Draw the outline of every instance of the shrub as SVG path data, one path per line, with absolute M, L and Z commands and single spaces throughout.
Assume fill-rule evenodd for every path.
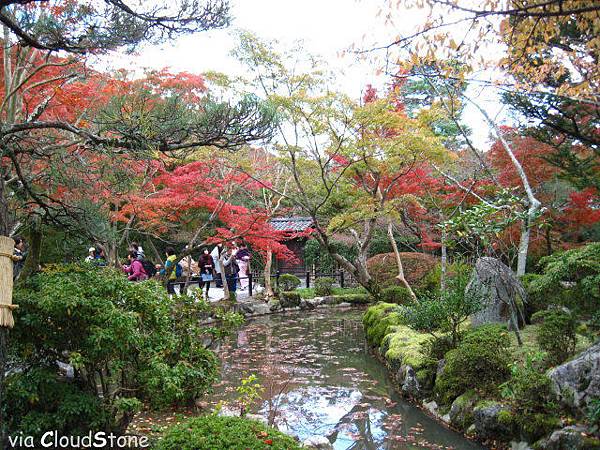
M 191 419 L 169 429 L 157 445 L 157 450 L 211 450 L 215 449 L 226 450 L 251 449 L 255 450 L 268 449 L 278 449 L 299 450 L 303 448 L 293 438 L 263 424 L 255 421 L 237 417 L 226 417 L 210 415 Z
M 301 303 L 301 297 L 299 293 L 295 291 L 285 291 L 279 293 L 279 297 L 280 303 L 283 308 L 299 307 Z
M 294 275 L 290 274 L 283 274 L 279 276 L 277 283 L 279 291 L 292 291 L 299 287 L 301 283 L 300 279 Z
M 335 282 L 334 278 L 325 277 L 315 279 L 315 296 L 330 296 L 333 292 L 333 286 Z
M 481 298 L 474 295 L 465 293 L 465 289 L 468 283 L 468 275 L 462 274 L 449 279 L 446 290 L 440 293 L 438 297 L 425 298 L 418 303 L 405 308 L 407 324 L 413 329 L 430 333 L 436 338 L 436 332 L 449 332 L 454 346 L 458 344 L 460 327 L 470 315 L 480 310 L 482 306 Z
M 509 351 L 510 341 L 507 330 L 497 325 L 483 325 L 466 334 L 457 348 L 450 351 L 446 354 L 446 365 L 441 375 L 436 379 L 435 392 L 439 395 L 441 403 L 448 405 L 457 397 L 468 390 L 473 389 L 484 393 L 495 394 L 498 385 L 509 377 L 510 373 L 508 367 L 511 355 Z
M 426 274 L 420 283 L 420 290 L 425 293 L 426 292 L 430 294 L 438 294 L 441 286 L 441 264 L 436 264 L 434 268 Z M 472 270 L 472 266 L 469 265 L 460 261 L 456 261 L 447 265 L 446 272 L 446 280 L 450 279 L 456 276 L 469 276 Z
M 381 295 L 382 301 L 389 303 L 402 304 L 409 304 L 413 302 L 408 290 L 404 287 L 400 286 L 393 286 L 382 289 Z
M 538 329 L 537 337 L 537 341 L 541 349 L 548 353 L 547 359 L 549 364 L 556 365 L 561 363 L 574 354 L 577 341 L 576 333 L 577 323 L 574 316 L 569 312 L 557 309 L 548 310 L 536 313 L 535 317 L 543 319 Z
M 14 356 L 22 370 L 7 378 L 7 391 L 11 391 L 10 402 L 3 406 L 10 412 L 9 432 L 16 433 L 25 428 L 43 430 L 46 425 L 55 423 L 68 435 L 84 428 L 123 432 L 139 406 L 146 401 L 155 406 L 162 406 L 176 402 L 189 402 L 203 394 L 217 377 L 217 358 L 202 342 L 221 337 L 229 326 L 240 324 L 240 316 L 232 313 L 219 314 L 219 327 L 201 328 L 198 321 L 211 307 L 184 296 L 171 299 L 161 285 L 153 281 L 134 283 L 128 281 L 121 272 L 110 269 L 100 269 L 87 265 L 54 266 L 51 271 L 39 274 L 29 279 L 15 291 L 15 300 L 20 306 L 12 336 Z M 71 363 L 75 376 L 71 379 L 57 377 L 57 361 Z
M 600 302 L 600 242 L 596 242 L 586 246 L 545 257 L 540 260 L 540 264 L 543 268 L 543 273 L 531 283 L 531 292 L 546 296 L 550 303 L 558 303 L 587 312 L 596 311 Z M 571 287 L 565 288 L 565 282 L 571 283 Z
M 540 277 L 542 275 L 529 273 L 522 276 L 520 280 L 527 293 L 527 301 L 525 305 L 525 312 L 526 320 L 529 321 L 532 315 L 547 308 L 548 304 L 548 295 L 540 292 L 532 288 Z
M 559 409 L 551 388 L 551 381 L 543 372 L 543 367 L 539 364 L 542 359 L 541 355 L 528 356 L 525 363 L 514 363 L 511 368 L 511 378 L 500 386 L 502 396 L 510 400 L 513 404 L 515 425 L 527 436 L 529 441 L 534 441 L 551 431 L 561 423 L 558 417 Z

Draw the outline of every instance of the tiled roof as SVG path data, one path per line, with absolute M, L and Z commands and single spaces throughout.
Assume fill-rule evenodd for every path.
M 297 232 L 305 230 L 311 226 L 313 222 L 310 217 L 278 217 L 270 220 L 270 223 L 273 228 L 279 231 L 293 231 Z

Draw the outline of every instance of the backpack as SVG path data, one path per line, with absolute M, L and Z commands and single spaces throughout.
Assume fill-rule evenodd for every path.
M 148 276 L 150 278 L 154 277 L 156 273 L 156 269 L 154 264 L 150 261 L 144 258 L 140 261 L 142 264 L 144 270 Z
M 175 270 L 175 274 L 176 278 L 177 278 L 181 277 L 183 272 L 183 268 L 180 263 L 177 263 Z

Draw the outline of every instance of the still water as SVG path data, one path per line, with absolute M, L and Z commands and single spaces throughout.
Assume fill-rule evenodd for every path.
M 222 360 L 222 382 L 217 385 L 211 404 L 222 399 L 233 409 L 238 395 L 235 389 L 240 383 L 240 379 L 254 373 L 263 388 L 261 400 L 255 402 L 250 412 L 272 418 L 279 429 L 297 436 L 301 441 L 313 435 L 325 436 L 336 449 L 415 449 L 419 448 L 472 450 L 483 448 L 435 422 L 420 410 L 400 398 L 395 392 L 384 367 L 367 352 L 361 321 L 363 309 L 325 309 L 310 313 L 298 312 L 262 317 L 249 322 L 231 339 L 221 346 L 219 353 Z

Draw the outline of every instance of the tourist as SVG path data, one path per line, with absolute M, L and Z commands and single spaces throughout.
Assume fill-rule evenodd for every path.
M 136 254 L 136 260 L 137 258 L 140 262 L 141 261 L 145 258 L 145 254 L 143 249 L 141 245 L 136 242 L 131 242 L 130 246 L 128 251 L 134 251 Z
M 163 276 L 170 270 L 169 279 L 167 283 L 167 292 L 170 294 L 175 294 L 175 284 L 177 277 L 177 267 L 180 264 L 175 264 L 176 259 L 177 259 L 175 251 L 173 247 L 167 247 L 165 251 L 167 257 L 163 268 L 159 265 L 157 265 L 157 269 L 160 269 L 160 275 Z
M 205 299 L 210 299 L 209 295 L 210 285 L 213 278 L 213 274 L 215 270 L 215 263 L 209 251 L 206 247 L 199 259 L 198 264 L 200 271 L 200 286 L 201 292 L 205 286 L 206 288 Z
M 128 264 L 123 266 L 123 269 L 125 273 L 129 274 L 128 279 L 130 281 L 142 281 L 148 279 L 148 275 L 145 270 L 141 262 L 137 259 L 138 255 L 135 251 L 130 251 L 127 256 L 128 260 Z
M 88 255 L 85 259 L 86 264 L 87 263 L 90 263 L 95 262 L 96 256 L 96 248 L 94 247 L 90 247 L 88 251 Z
M 11 258 L 13 262 L 13 280 L 16 280 L 20 274 L 24 266 L 26 256 L 25 247 L 25 241 L 22 237 L 17 237 L 13 240 L 15 241 L 13 254 Z
M 219 260 L 223 250 L 223 244 L 219 242 L 214 248 L 210 254 L 213 260 L 213 264 L 215 273 L 216 273 L 215 278 L 217 288 L 223 288 L 223 283 L 221 271 L 221 265 L 219 264 Z
M 236 261 L 238 265 L 239 269 L 240 290 L 245 290 L 248 288 L 249 282 L 248 276 L 250 268 L 249 263 L 251 256 L 250 252 L 247 247 L 246 243 L 241 243 L 239 249 L 236 254 Z
M 182 276 L 187 279 L 189 277 L 196 276 L 200 273 L 198 262 L 195 261 L 191 255 L 183 257 L 180 263 L 182 267 Z M 190 246 L 186 246 L 185 249 L 187 250 Z
M 229 248 L 224 255 L 222 255 L 226 281 L 230 292 L 235 293 L 237 286 L 237 274 L 239 270 L 236 260 L 237 248 Z

